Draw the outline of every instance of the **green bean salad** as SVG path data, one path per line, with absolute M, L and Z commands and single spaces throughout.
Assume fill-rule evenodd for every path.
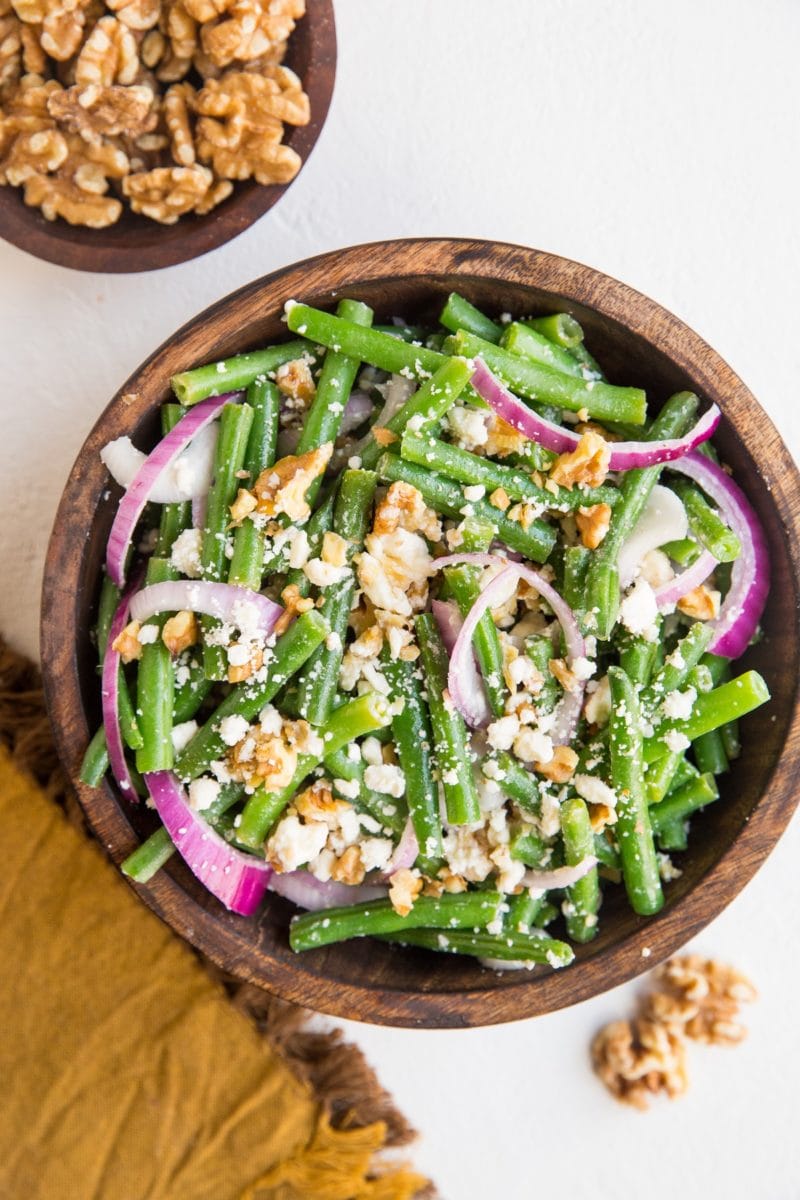
M 754 511 L 711 444 L 722 414 L 687 390 L 650 411 L 644 390 L 609 382 L 587 348 L 581 326 L 567 313 L 493 319 L 453 293 L 434 328 L 377 323 L 367 304 L 344 298 L 332 314 L 294 301 L 286 305 L 287 340 L 173 377 L 174 402 L 162 405 L 162 440 L 146 455 L 124 437 L 106 445 L 101 456 L 122 491 L 111 527 L 96 627 L 104 721 L 86 750 L 81 779 L 96 787 L 109 771 L 126 803 L 146 802 L 161 823 L 122 866 L 129 878 L 146 884 L 176 852 L 225 907 L 249 918 L 276 893 L 307 911 L 291 920 L 289 939 L 295 952 L 366 935 L 438 952 L 467 954 L 496 969 L 566 966 L 598 932 L 605 889 L 622 887 L 636 915 L 659 912 L 698 813 L 719 797 L 718 780 L 739 753 L 739 721 L 770 697 L 761 675 L 734 665 L 757 635 L 770 581 L 766 542 Z

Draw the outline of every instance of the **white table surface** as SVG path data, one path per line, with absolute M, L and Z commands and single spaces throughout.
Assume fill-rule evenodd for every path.
M 796 0 L 549 0 L 337 0 L 339 63 L 335 97 L 323 135 L 301 177 L 273 212 L 231 244 L 197 261 L 159 273 L 119 277 L 82 274 L 46 265 L 0 242 L 0 326 L 3 348 L 0 533 L 6 579 L 0 593 L 0 628 L 13 644 L 35 656 L 40 572 L 52 517 L 68 468 L 96 415 L 132 369 L 173 330 L 205 306 L 256 276 L 309 254 L 366 240 L 415 235 L 472 235 L 529 244 L 589 263 L 649 294 L 695 327 L 743 376 L 796 452 L 800 442 L 796 329 L 800 313 L 800 243 L 797 218 L 800 7 Z M 618 1196 L 793 1200 L 800 1196 L 800 1161 L 796 1132 L 800 969 L 794 918 L 800 826 L 796 821 L 757 878 L 696 943 L 697 949 L 734 962 L 753 976 L 762 994 L 749 1016 L 750 1038 L 737 1050 L 690 1048 L 691 1089 L 686 1097 L 641 1116 L 610 1101 L 588 1070 L 587 1044 L 599 1024 L 631 1012 L 638 986 L 630 985 L 568 1011 L 506 1027 L 434 1033 L 348 1025 L 347 1032 L 358 1040 L 422 1135 L 416 1161 L 436 1178 L 446 1200 L 564 1194 L 574 1198 Z

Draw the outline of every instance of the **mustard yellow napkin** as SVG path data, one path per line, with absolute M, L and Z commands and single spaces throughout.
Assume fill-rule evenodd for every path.
M 386 1128 L 380 1123 L 347 1132 L 332 1130 L 322 1108 L 245 1017 L 238 1013 L 189 952 L 134 896 L 103 857 L 0 747 L 0 1106 L 0 1197 L 12 1200 L 410 1200 L 426 1181 L 402 1168 L 376 1175 L 375 1153 L 383 1144 Z

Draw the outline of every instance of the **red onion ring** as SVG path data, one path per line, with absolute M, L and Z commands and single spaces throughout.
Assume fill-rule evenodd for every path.
M 383 874 L 388 878 L 396 871 L 413 867 L 415 862 L 419 855 L 419 843 L 410 817 L 406 823 L 399 842 L 384 870 Z
M 126 798 L 136 803 L 138 799 L 127 763 L 119 721 L 119 675 L 121 667 L 121 655 L 113 648 L 113 644 L 128 622 L 131 601 L 143 575 L 143 567 L 135 572 L 128 588 L 121 598 L 110 623 L 101 674 L 101 700 L 103 721 L 110 766 L 114 779 Z
M 180 854 L 198 880 L 231 911 L 244 916 L 251 916 L 261 904 L 271 873 L 271 868 L 266 861 L 244 853 L 231 846 L 190 806 L 185 791 L 174 774 L 169 771 L 145 773 L 143 778 L 163 824 Z
M 117 586 L 122 587 L 125 581 L 125 564 L 129 547 L 136 525 L 160 475 L 178 456 L 198 432 L 212 421 L 224 405 L 241 394 L 237 392 L 215 397 L 209 397 L 190 409 L 172 430 L 161 439 L 145 460 L 120 501 L 108 539 L 106 557 L 108 575 Z
M 588 855 L 577 864 L 559 867 L 552 870 L 528 870 L 523 877 L 522 882 L 523 887 L 530 888 L 541 892 L 557 889 L 562 889 L 571 886 L 582 878 L 597 864 L 598 860 L 594 855 Z
M 453 602 L 434 600 L 431 604 L 431 608 L 438 625 L 442 640 L 451 659 L 463 622 L 457 606 Z M 480 711 L 480 720 L 476 723 L 481 728 L 489 722 L 491 716 L 483 682 L 473 653 L 466 660 L 464 666 L 465 677 L 463 681 L 464 689 L 472 698 L 476 715 Z
M 245 619 L 251 616 L 254 635 L 269 634 L 284 611 L 282 607 L 261 594 L 237 585 L 194 580 L 179 580 L 153 584 L 142 589 L 131 599 L 130 610 L 132 619 L 143 621 L 158 613 L 186 610 L 207 615 L 235 625 L 241 630 L 245 624 L 251 633 L 251 624 Z
M 477 357 L 471 383 L 479 394 L 502 419 L 530 439 L 558 454 L 573 451 L 580 441 L 580 435 L 546 420 L 513 395 L 491 372 L 481 359 Z M 721 413 L 717 405 L 713 405 L 683 438 L 649 442 L 639 441 L 609 443 L 611 450 L 609 471 L 623 471 L 670 462 L 680 458 L 711 437 L 719 424 Z
M 710 575 L 718 564 L 718 560 L 709 551 L 704 550 L 694 563 L 667 583 L 656 589 L 654 593 L 657 605 L 660 610 L 674 605 L 688 593 L 701 585 Z
M 731 586 L 721 605 L 720 613 L 713 623 L 715 633 L 709 649 L 715 654 L 733 659 L 743 654 L 752 640 L 765 607 L 770 585 L 770 559 L 765 536 L 757 515 L 739 485 L 719 466 L 704 456 L 695 452 L 672 464 L 671 469 L 687 476 L 697 483 L 717 505 L 741 544 L 741 554 L 732 565 Z
M 273 872 L 269 882 L 269 889 L 300 907 L 312 911 L 318 911 L 328 908 L 353 904 L 385 898 L 387 894 L 387 887 L 363 885 L 348 885 L 333 881 L 324 882 L 319 880 L 308 871 L 300 870 L 295 872 L 283 873 Z

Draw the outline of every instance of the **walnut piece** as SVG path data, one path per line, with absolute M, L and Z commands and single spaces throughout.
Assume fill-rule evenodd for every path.
M 607 534 L 610 525 L 611 515 L 611 507 L 606 502 L 586 508 L 580 508 L 575 515 L 576 524 L 584 546 L 591 550 L 597 549 Z
M 663 1092 L 672 1099 L 685 1092 L 687 1085 L 683 1040 L 658 1022 L 645 1019 L 632 1021 L 615 1021 L 604 1027 L 592 1041 L 591 1052 L 593 1069 L 612 1095 L 618 1100 L 643 1110 L 647 1109 L 650 1097 Z
M 560 658 L 554 658 L 549 661 L 548 667 L 550 672 L 556 679 L 564 690 L 571 693 L 578 691 L 580 687 L 579 681 L 575 675 L 568 667 L 565 660 Z
M 110 179 L 122 179 L 129 171 L 129 163 L 126 155 L 109 141 L 97 146 L 87 143 L 77 134 L 65 134 L 69 154 L 55 174 L 36 174 L 25 182 L 25 202 L 40 207 L 44 216 L 50 221 L 60 216 L 71 224 L 88 226 L 94 228 L 104 228 L 118 220 L 122 210 L 121 201 L 106 195 Z
M 135 137 L 153 130 L 158 120 L 155 95 L 151 88 L 144 86 L 103 85 L 77 85 L 51 95 L 48 101 L 48 111 L 63 127 L 75 133 L 91 144 L 100 145 L 104 137 L 125 134 Z
M 684 595 L 677 603 L 677 608 L 686 615 L 702 621 L 715 619 L 719 613 L 721 598 L 721 593 L 703 584 Z
M 283 734 L 265 734 L 257 727 L 253 727 L 244 738 L 230 749 L 227 756 L 228 768 L 233 778 L 244 782 L 247 787 L 255 788 L 263 785 L 267 791 L 274 791 L 287 786 L 291 781 L 297 768 L 297 749 L 288 744 Z
M 747 1030 L 737 1021 L 740 1003 L 754 1001 L 758 995 L 751 982 L 734 968 L 696 955 L 689 955 L 668 961 L 656 973 L 655 977 L 660 989 L 647 998 L 646 1012 L 652 1019 L 659 1020 L 690 1038 L 712 1044 L 736 1044 L 744 1039 Z
M 281 393 L 292 400 L 300 402 L 300 407 L 304 407 L 312 400 L 316 393 L 316 387 L 309 364 L 303 359 L 296 359 L 281 365 L 278 369 L 275 376 L 275 383 Z
M 385 496 L 378 505 L 375 512 L 372 532 L 377 535 L 390 534 L 401 528 L 411 533 L 420 532 L 430 541 L 439 541 L 442 536 L 441 522 L 435 511 L 425 505 L 422 495 L 414 486 L 400 480 L 391 484 Z
M 197 129 L 197 151 L 202 161 L 211 163 L 217 175 L 232 179 L 254 178 L 262 184 L 287 183 L 297 174 L 301 161 L 295 151 L 282 144 L 284 112 L 297 110 L 295 116 L 306 118 L 300 124 L 308 119 L 307 99 L 296 76 L 284 67 L 268 68 L 270 74 L 261 76 L 245 72 L 231 72 L 218 80 L 209 80 L 197 95 L 196 108 L 200 118 Z
M 305 8 L 304 0 L 235 0 L 226 4 L 219 20 L 215 21 L 205 20 L 201 30 L 203 50 L 217 67 L 225 67 L 237 60 L 248 63 L 273 51 L 277 45 L 286 41 L 294 28 L 296 20 L 304 14 Z M 211 6 L 206 3 L 193 4 L 193 11 L 207 11 Z
M 295 583 L 286 586 L 281 594 L 281 599 L 284 605 L 284 611 L 278 619 L 274 628 L 274 633 L 278 636 L 286 630 L 297 615 L 310 610 L 314 607 L 314 600 L 309 597 L 305 597 L 301 595 L 299 588 Z
M 357 885 L 363 882 L 365 871 L 359 847 L 355 845 L 349 845 L 331 867 L 331 878 L 338 882 L 351 885 Z
M 83 37 L 89 0 L 12 0 L 14 10 L 21 21 L 35 28 L 41 50 L 58 62 L 66 62 L 76 53 Z
M 282 513 L 295 522 L 304 522 L 309 516 L 311 511 L 306 499 L 306 493 L 312 482 L 324 473 L 333 452 L 333 443 L 329 443 L 298 456 L 288 455 L 260 474 L 253 489 L 257 502 L 257 510 L 272 518 Z
M 523 452 L 528 444 L 525 435 L 494 413 L 489 422 L 487 440 L 483 446 L 479 447 L 480 451 L 492 457 L 505 457 L 510 454 Z
M 417 896 L 421 893 L 423 886 L 423 879 L 418 871 L 408 868 L 403 868 L 393 872 L 390 879 L 389 898 L 393 908 L 400 916 L 407 916 L 411 911 Z
M 106 7 L 112 11 L 122 23 L 134 31 L 143 32 L 151 29 L 158 23 L 161 13 L 161 0 L 105 0 Z
M 568 746 L 562 745 L 554 748 L 553 757 L 548 763 L 534 762 L 533 767 L 539 774 L 556 783 L 565 783 L 572 777 L 578 764 L 578 754 Z
M 559 456 L 551 468 L 550 475 L 551 481 L 570 490 L 577 484 L 583 484 L 589 487 L 598 487 L 604 482 L 608 471 L 612 447 L 597 432 L 591 431 L 583 434 L 574 450 Z
M 23 54 L 22 31 L 25 27 L 13 13 L 0 16 L 0 103 L 15 90 L 23 71 Z
M 165 122 L 170 136 L 170 146 L 173 159 L 178 165 L 187 166 L 195 164 L 195 149 L 190 117 L 195 95 L 194 87 L 186 83 L 179 83 L 170 87 L 164 96 L 163 105 Z
M 200 637 L 199 626 L 196 615 L 192 612 L 187 610 L 181 610 L 173 616 L 167 619 L 162 630 L 162 641 L 173 656 L 198 643 Z
M 81 48 L 75 67 L 75 82 L 80 85 L 95 84 L 105 88 L 115 84 L 131 84 L 135 82 L 139 68 L 139 60 L 136 40 L 132 32 L 117 17 L 107 16 L 98 21 Z
M 229 194 L 233 187 L 226 181 L 214 181 L 211 170 L 196 164 L 192 166 L 158 167 L 151 170 L 129 174 L 123 181 L 123 191 L 133 210 L 162 224 L 170 225 L 176 223 L 179 217 L 189 212 L 206 213 Z
M 130 621 L 121 631 L 112 643 L 112 649 L 118 653 L 125 664 L 141 658 L 143 647 L 138 637 L 142 624 L 138 621 Z

